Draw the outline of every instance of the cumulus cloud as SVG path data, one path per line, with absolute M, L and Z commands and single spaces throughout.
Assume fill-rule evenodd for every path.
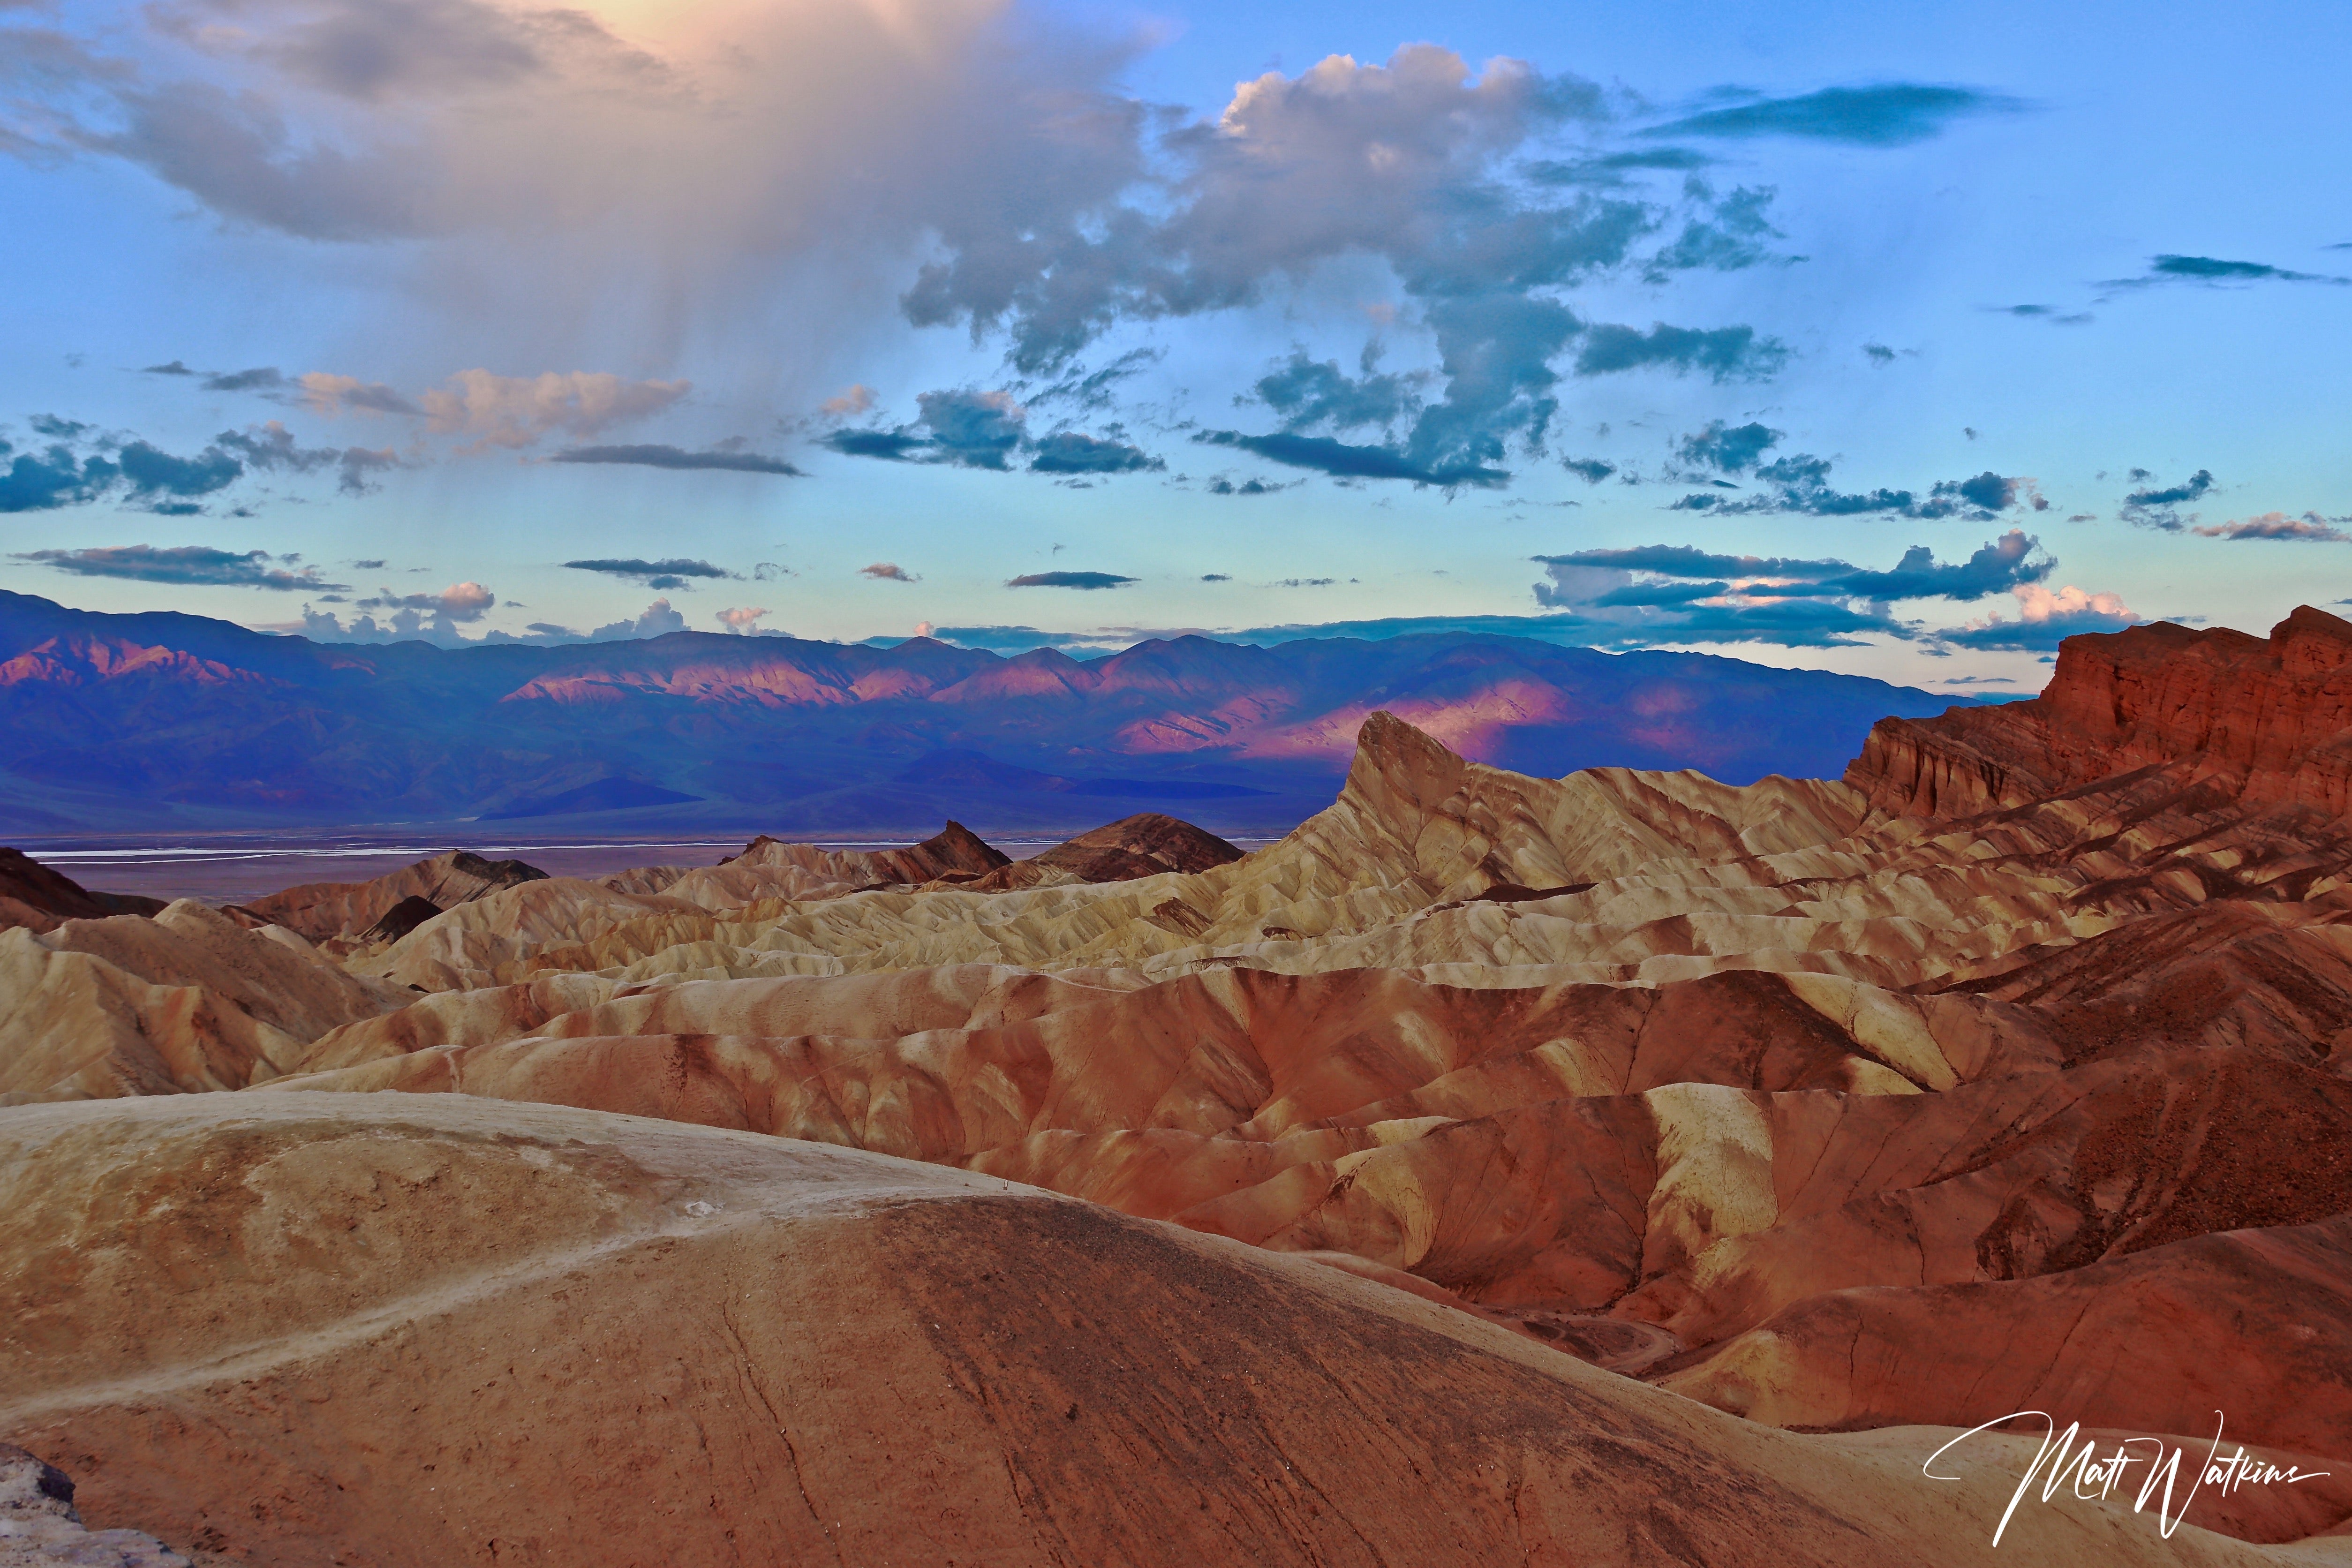
M 656 590 L 673 591 L 688 587 L 689 579 L 731 579 L 736 575 L 706 561 L 688 558 L 671 558 L 654 562 L 639 558 L 595 558 L 568 561 L 562 563 L 565 568 L 591 572 L 639 581 Z
M 451 584 L 438 594 L 398 595 L 388 589 L 353 603 L 354 611 L 386 612 L 391 616 L 386 627 L 396 636 L 413 634 L 423 628 L 445 638 L 455 635 L 457 626 L 478 622 L 498 603 L 496 595 L 478 583 L 468 581 Z
M 1134 577 L 1089 571 L 1051 571 L 1021 575 L 1006 581 L 1007 588 L 1050 587 L 1094 591 L 1117 588 L 1136 582 Z
M 606 465 L 631 465 L 678 470 L 716 470 L 804 478 L 803 470 L 782 459 L 751 453 L 722 450 L 691 451 L 671 445 L 609 445 L 571 448 L 555 454 L 551 461 L 567 464 Z
M 875 407 L 876 395 L 873 389 L 862 384 L 853 384 L 841 393 L 823 402 L 819 410 L 827 416 L 846 418 L 863 416 Z
M 1937 641 L 1966 648 L 2053 651 L 2064 637 L 2084 632 L 2116 632 L 2143 620 L 2115 594 L 2088 592 L 2070 584 L 2054 592 L 2038 584 L 2019 584 L 2010 590 L 2019 602 L 2021 618 L 2009 622 L 1996 615 L 1937 634 Z
M 1615 465 L 1598 458 L 1563 458 L 1562 465 L 1567 470 L 1585 479 L 1588 484 L 1597 485 L 1618 471 Z
M 2194 528 L 2193 531 L 2199 535 L 2232 541 L 2252 541 L 2256 540 L 2341 542 L 2352 542 L 2352 533 L 2347 533 L 2345 525 L 2352 523 L 2352 518 L 2326 519 L 2311 510 L 2294 518 L 2275 510 L 2242 521 Z
M 598 627 L 587 637 L 590 641 L 608 641 L 649 638 L 686 630 L 686 619 L 683 614 L 675 610 L 666 597 L 656 597 L 635 621 L 625 620 Z
M 881 562 L 869 564 L 860 569 L 860 574 L 870 579 L 911 584 L 920 581 L 919 577 L 907 572 L 895 563 Z
M 757 623 L 771 613 L 766 607 L 739 607 L 723 609 L 717 612 L 714 617 L 723 629 L 730 634 L 742 635 L 751 633 L 757 626 Z
M 201 546 L 159 547 L 142 545 L 43 550 L 16 554 L 13 559 L 38 563 L 79 576 L 114 578 L 181 585 L 251 587 L 280 591 L 326 592 L 349 586 L 322 580 L 314 566 L 293 571 L 275 563 L 290 561 L 258 550 L 238 552 Z
M 1255 497 L 1276 493 L 1288 487 L 1282 484 L 1269 484 L 1256 478 L 1248 479 L 1237 486 L 1226 478 L 1220 477 L 1213 479 L 1205 487 L 1208 493 L 1220 496 Z
M 2200 468 L 2186 480 L 2171 485 L 2145 484 L 2125 495 L 2120 510 L 2122 520 L 2133 525 L 2176 533 L 2195 520 L 2193 512 L 2184 517 L 2179 509 L 2201 499 L 2214 488 L 2216 482 L 2209 470 Z M 2148 470 L 2135 468 L 2130 475 L 2137 482 L 2154 479 Z
M 1904 83 L 1887 83 L 1853 88 L 1831 88 L 1806 94 L 1781 98 L 1750 97 L 1750 100 L 1686 115 L 1645 131 L 1643 134 L 1659 139 L 1791 137 L 1881 147 L 1910 144 L 1937 137 L 1960 120 L 2021 111 L 2029 106 L 2015 98 L 1964 87 Z

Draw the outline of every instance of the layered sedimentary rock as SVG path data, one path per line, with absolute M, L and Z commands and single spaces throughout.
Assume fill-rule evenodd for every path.
M 2035 1407 L 2106 1432 L 2168 1433 L 2200 1448 L 2220 1409 L 2230 1438 L 2345 1477 L 2352 1468 L 2352 823 L 2275 782 L 2325 774 L 2328 627 L 2301 613 L 2267 645 L 2173 631 L 2067 645 L 2052 697 L 1924 725 L 1939 763 L 1890 726 L 1841 783 L 1597 769 L 1551 781 L 1475 764 L 1389 714 L 1369 718 L 1339 798 L 1277 845 L 1228 861 L 1182 833 L 1134 818 L 1020 865 L 991 864 L 947 834 L 887 866 L 771 842 L 729 867 L 529 882 L 464 904 L 341 963 L 366 1006 L 313 1008 L 261 1069 L 213 1075 L 263 1127 L 415 1115 L 445 1130 L 620 1112 L 677 1123 L 703 1161 L 737 1148 L 924 1161 L 960 1194 L 1012 1191 L 1121 1226 L 1201 1258 L 1240 1258 L 1431 1312 L 1537 1366 L 1561 1352 L 1633 1400 L 1648 1382 L 1739 1417 L 1743 1444 L 1769 1426 L 1863 1434 L 1792 1447 L 1919 1489 L 1918 1462 L 1954 1429 Z M 2205 1497 L 2195 1518 L 2249 1542 L 2301 1540 L 2352 1522 L 2352 1482 Z M 1559 1539 L 1565 1560 L 1800 1560 L 1821 1543 L 1705 1547 L 1623 1533 Z M 2259 745 L 2192 710 L 2168 649 L 2262 695 Z M 1258 1363 L 1177 1310 L 1135 1303 L 1171 1354 L 1210 1369 Z M 1224 1427 L 1206 1446 L 1142 1447 L 1147 1487 L 1240 1451 Z M 928 1289 L 941 1265 L 839 1243 L 895 1289 Z M 1099 1288 L 1026 1253 L 1006 1278 L 1080 1302 Z M 2098 745 L 2079 740 L 2102 658 L 2116 728 Z M 1163 1299 L 1194 1265 L 1157 1251 L 1131 1267 Z M 2136 1525 L 2071 1542 L 2075 1562 L 2133 1550 Z M 984 1268 L 954 1287 L 990 1313 L 1011 1313 Z M 1318 1502 L 1357 1523 L 1389 1507 L 1343 1489 Z M 1407 1403 L 1433 1420 L 1456 1385 L 1433 1374 Z M 2014 1485 L 2022 1438 L 1975 1439 Z M 194 1110 L 126 1108 L 94 1138 Z M 1092 1497 L 1084 1462 L 1050 1458 L 1061 1481 Z M 1136 1394 L 1175 1427 L 1188 1395 Z M 1110 1534 L 1066 1549 L 1079 1562 L 1122 1551 Z M 1374 1340 L 1341 1335 L 1311 1353 L 1350 1357 Z M 570 1217 L 571 1246 L 620 1221 Z M 1457 1507 L 1425 1474 L 1414 1507 Z M 1865 1486 L 1874 1520 L 1914 1517 Z M 1041 1520 L 1045 1481 L 1013 1483 Z M 1331 1386 L 1371 1387 L 1348 1358 Z M 2171 1552 L 2234 1550 L 2177 1535 Z
M 0 1121 L 0 1252 L 26 1265 L 1 1277 L 0 1436 L 80 1476 L 83 1515 L 101 1526 L 125 1520 L 237 1562 L 293 1565 L 339 1557 L 405 1568 L 525 1561 L 589 1564 L 841 1562 L 1321 1563 L 1979 1563 L 2014 1477 L 1998 1450 L 1928 1488 L 1908 1449 L 1772 1430 L 1596 1370 L 1459 1310 L 1327 1268 L 990 1179 L 858 1152 L 586 1111 L 467 1100 L 289 1096 L 31 1108 Z M 2247 1565 L 2290 1560 L 2187 1524 L 2168 1542 L 2120 1505 L 2031 1510 L 2008 1527 L 2003 1562 Z
M 68 878 L 10 847 L 0 847 L 0 930 L 22 928 L 38 931 L 51 931 L 64 920 L 100 919 L 118 914 L 153 914 L 164 907 L 163 901 L 138 896 L 89 891 Z
M 975 890 L 1008 890 L 1053 883 L 1099 883 L 1128 880 L 1167 872 L 1198 873 L 1241 859 L 1243 852 L 1231 844 L 1179 818 L 1146 812 L 1090 831 L 1024 860 L 1001 867 L 966 884 Z
M 154 915 L 65 921 L 50 931 L 0 930 L 0 1103 L 238 1089 L 284 1073 L 306 1058 L 311 1042 L 345 1025 L 394 1011 L 415 994 L 383 982 L 352 976 L 298 935 L 279 926 L 251 927 L 192 900 L 180 900 Z
M 1938 718 L 1882 720 L 1847 775 L 1882 809 L 1957 817 L 2050 797 L 2131 769 L 2176 766 L 2211 796 L 2253 806 L 2302 803 L 2341 816 L 2352 804 L 2352 623 L 2305 605 L 2260 639 L 2229 628 L 2195 629 L 2154 622 L 2118 633 L 2072 637 L 2062 646 L 2050 686 L 2032 701 L 1950 710 Z
M 250 902 L 243 907 L 254 915 L 293 931 L 314 942 L 339 938 L 394 940 L 431 915 L 413 908 L 420 901 L 436 913 L 502 889 L 545 878 L 546 873 L 514 858 L 492 860 L 465 850 L 451 850 L 373 879 L 359 882 L 324 882 L 297 886 Z M 383 924 L 397 909 L 411 916 L 393 929 Z
M 706 910 L 734 910 L 763 901 L 824 899 L 870 889 L 969 882 L 1008 865 L 1010 858 L 951 819 L 939 834 L 910 846 L 877 850 L 828 850 L 811 844 L 785 842 L 763 836 L 710 868 L 658 867 L 618 873 L 599 879 L 597 885 L 621 893 L 667 896 Z

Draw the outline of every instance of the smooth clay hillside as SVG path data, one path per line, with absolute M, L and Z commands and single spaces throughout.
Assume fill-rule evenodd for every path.
M 938 1541 L 1003 1505 L 970 1501 L 945 1412 L 975 1410 L 1024 1518 L 1071 1561 L 1111 1561 L 1159 1531 L 1203 1560 L 1444 1560 L 1427 1521 L 1495 1500 L 1518 1535 L 1454 1535 L 1477 1560 L 1837 1562 L 1851 1526 L 1911 1561 L 1983 1561 L 1974 1492 L 1919 1490 L 1918 1461 L 1955 1430 L 2034 1407 L 2104 1430 L 2241 1439 L 2306 1469 L 2352 1476 L 2352 835 L 2326 786 L 2352 626 L 2303 610 L 2266 640 L 2163 626 L 2068 642 L 2042 700 L 1881 726 L 1843 782 L 1597 769 L 1547 781 L 1471 763 L 1390 714 L 1366 720 L 1339 798 L 1277 845 L 1233 859 L 1162 824 L 1122 824 L 1016 875 L 950 834 L 870 866 L 775 844 L 717 871 L 521 881 L 333 958 L 282 927 L 251 930 L 194 906 L 0 935 L 0 984 L 77 997 L 113 972 L 117 1009 L 27 1011 L 0 1056 L 21 1100 L 249 1088 L 254 1093 L 16 1110 L 24 1173 L 70 1160 L 286 1173 L 202 1178 L 228 1207 L 183 1247 L 166 1218 L 142 1251 L 33 1287 L 16 1310 L 62 1363 L 0 1428 L 49 1459 L 124 1467 L 125 1522 L 216 1520 L 222 1480 L 173 1468 L 175 1442 L 232 1456 L 303 1400 L 310 1344 L 340 1367 L 300 1420 L 304 1473 L 348 1485 L 353 1436 L 391 1416 L 352 1390 L 430 1374 L 395 1446 L 439 1475 L 476 1441 L 526 1490 L 539 1463 L 459 1421 L 439 1335 L 506 1368 L 485 1419 L 514 1422 L 616 1377 L 635 1415 L 753 1397 L 789 1437 L 813 1525 L 867 1518 L 810 1467 L 911 1455 Z M 205 1282 L 229 1255 L 309 1258 L 311 1194 L 375 1193 L 370 1258 L 450 1247 L 476 1202 L 540 1212 L 446 1150 L 492 1148 L 603 1184 L 548 1205 L 510 1243 L 560 1265 L 452 1252 L 440 1275 L 302 1305 L 215 1343 L 193 1329 L 92 1337 L 79 1315 L 151 1293 L 142 1268 Z M 1388 1312 L 1542 1373 L 1548 1434 L 1492 1414 L 1515 1399 L 1352 1315 L 1313 1343 L 1207 1326 L 1251 1295 L 1227 1265 Z M 2352 1489 L 2332 1481 L 2201 1496 L 2165 1561 L 2219 1561 L 2275 1542 L 2332 1561 Z M 617 1301 L 723 1233 L 780 1264 L 680 1276 L 663 1366 L 535 1305 L 492 1331 L 501 1291 Z M 2159 1548 L 2153 1526 L 2053 1510 L 2007 1555 L 2102 1563 Z M 257 1040 L 180 1076 L 125 1067 L 163 1019 L 247 1017 Z M 371 1468 L 361 1497 L 336 1502 L 274 1470 L 289 1519 L 234 1540 L 333 1540 L 392 1485 Z M 1750 1489 L 1725 1512 L 1649 1458 L 1656 1412 Z M 852 1194 L 880 1171 L 950 1218 L 912 1245 Z M 1021 1249 L 1071 1215 L 1128 1284 Z M 929 1322 L 926 1373 L 858 1335 L 857 1313 Z M 1622 1458 L 1633 1491 L 1547 1468 L 1564 1451 Z M 912 1400 L 933 1414 L 851 1442 L 835 1424 Z M 481 1534 L 496 1480 L 467 1473 L 447 1517 Z M 1219 1546 L 1149 1500 L 1187 1477 Z M 150 927 L 180 943 L 177 979 L 123 933 Z M 751 1452 L 749 1418 L 704 1442 L 721 1469 Z M 763 1338 L 791 1323 L 818 1360 L 774 1363 Z M 37 1216 L 14 1245 L 29 1263 L 71 1226 Z M 684 1124 L 657 1157 L 618 1113 Z M 740 1160 L 745 1186 L 706 1189 L 686 1173 Z M 1329 1435 L 1371 1431 L 1415 1479 Z M 95 1057 L 57 1043 L 129 1016 Z M 2217 718 L 2187 723 L 2177 693 L 2200 682 Z M 758 1227 L 825 1212 L 824 1241 Z M 846 1289 L 834 1258 L 908 1296 Z M 678 1474 L 650 1445 L 607 1459 Z M 1286 1295 L 1286 1322 L 1339 1311 Z M 257 1376 L 283 1395 L 224 1405 Z

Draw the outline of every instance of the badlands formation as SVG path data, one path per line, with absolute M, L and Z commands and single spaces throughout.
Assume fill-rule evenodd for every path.
M 150 1531 L 201 1563 L 2307 1563 L 2352 1561 L 2352 624 L 2301 609 L 2265 639 L 2161 625 L 2070 641 L 2037 700 L 1881 723 L 1842 782 L 1591 770 L 1549 781 L 1479 766 L 1387 713 L 1370 717 L 1339 800 L 1281 842 L 1249 856 L 1170 817 L 1134 817 L 1019 863 L 961 828 L 877 856 L 761 840 L 725 865 L 572 880 L 443 857 L 378 886 L 299 889 L 239 910 L 49 908 L 0 933 L 0 1436 L 74 1477 L 86 1520 Z M 1960 1430 L 2025 1409 L 2204 1449 L 2213 1429 L 2325 1479 L 2200 1493 L 2169 1540 L 2128 1500 L 2028 1502 L 1989 1545 L 2034 1442 L 1989 1434 L 1938 1483 L 1920 1462 Z

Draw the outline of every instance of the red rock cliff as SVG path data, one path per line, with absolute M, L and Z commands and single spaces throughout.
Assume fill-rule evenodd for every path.
M 2032 701 L 1980 709 L 1957 708 L 1934 720 L 1882 720 L 1844 776 L 1879 808 L 1905 815 L 1961 816 L 2018 805 L 2139 767 L 2186 762 L 2248 805 L 2303 802 L 2341 815 L 2352 805 L 2352 623 L 2305 605 L 2295 610 L 2263 640 L 2225 627 L 2201 631 L 2166 622 L 2062 643 L 2052 683 Z

